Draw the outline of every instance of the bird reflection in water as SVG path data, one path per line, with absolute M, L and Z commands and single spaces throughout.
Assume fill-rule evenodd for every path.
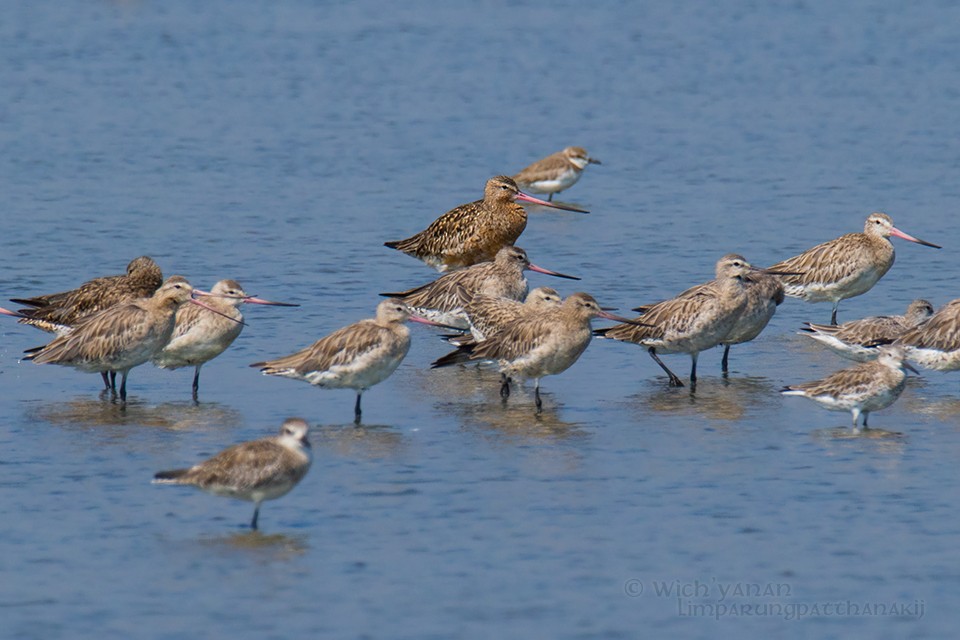
M 701 379 L 695 394 L 684 387 L 665 390 L 661 382 L 653 379 L 644 383 L 644 390 L 628 398 L 628 402 L 636 404 L 641 413 L 653 412 L 700 416 L 716 420 L 739 421 L 753 413 L 766 413 L 776 408 L 778 402 L 777 391 L 779 387 L 770 380 L 762 377 L 713 379 L 707 378 Z
M 306 553 L 310 549 L 306 535 L 291 535 L 276 533 L 265 534 L 257 530 L 245 530 L 243 531 L 221 536 L 201 538 L 199 542 L 203 547 L 230 553 L 241 552 L 247 553 L 256 559 L 267 561 L 281 561 L 294 559 Z
M 243 422 L 242 414 L 234 409 L 217 403 L 196 404 L 182 401 L 159 404 L 152 404 L 128 399 L 126 406 L 85 397 L 80 397 L 65 402 L 48 402 L 31 406 L 25 411 L 29 419 L 71 428 L 136 425 L 171 430 L 192 430 L 222 429 L 226 425 L 235 425 Z
M 407 442 L 403 434 L 392 426 L 384 425 L 352 424 L 319 425 L 311 429 L 311 440 L 314 451 L 327 450 L 344 457 L 367 459 L 379 459 L 397 457 L 406 449 Z

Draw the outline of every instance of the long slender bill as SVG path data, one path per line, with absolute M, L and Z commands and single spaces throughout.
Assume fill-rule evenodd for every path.
M 922 240 L 905 233 L 894 227 L 890 227 L 890 235 L 912 242 L 938 249 L 942 248 L 941 246 Z
M 424 324 L 429 326 L 433 326 L 440 327 L 450 330 L 454 330 L 462 333 L 464 331 L 461 327 L 456 327 L 440 323 L 418 316 L 414 315 L 410 315 L 409 318 L 410 321 Z
M 259 298 L 252 296 L 248 296 L 242 299 L 244 303 L 246 303 L 275 306 L 292 307 L 299 307 L 299 304 L 280 302 L 271 301 Z
M 573 276 L 567 275 L 561 273 L 548 270 L 537 266 L 531 263 L 527 268 L 532 271 L 549 275 L 562 278 L 576 280 L 580 280 L 581 278 Z
M 0 314 L 19 318 L 26 317 L 20 314 L 3 308 L 0 308 Z
M 536 198 L 522 192 L 518 192 L 516 199 L 522 201 L 543 206 L 564 210 L 582 213 L 589 213 L 589 211 L 562 204 L 550 202 Z
M 637 326 L 650 327 L 655 326 L 638 320 L 634 320 L 603 311 L 597 315 L 598 317 L 618 322 Z
M 195 299 L 192 298 L 188 301 L 199 306 L 205 309 L 239 324 L 246 325 L 246 323 L 241 320 L 238 320 L 227 315 Z

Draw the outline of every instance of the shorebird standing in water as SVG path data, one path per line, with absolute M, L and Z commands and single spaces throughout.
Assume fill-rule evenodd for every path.
M 424 230 L 409 238 L 398 241 L 385 242 L 385 246 L 399 250 L 420 260 L 442 272 L 458 269 L 494 259 L 498 251 L 505 246 L 513 245 L 525 229 L 527 222 L 527 213 L 517 200 L 550 207 L 586 213 L 586 211 L 563 205 L 556 205 L 530 196 L 520 191 L 513 179 L 506 176 L 496 176 L 487 181 L 483 199 L 459 206 L 439 217 Z
M 695 387 L 697 358 L 700 352 L 729 341 L 730 345 L 736 343 L 730 337 L 749 302 L 747 279 L 768 276 L 776 276 L 778 272 L 754 268 L 739 254 L 727 254 L 716 263 L 716 279 L 687 290 L 675 298 L 638 308 L 643 313 L 637 320 L 645 325 L 625 324 L 598 330 L 594 334 L 603 337 L 646 346 L 649 354 L 668 375 L 670 386 L 683 387 L 683 382 L 660 359 L 657 354 L 688 353 L 692 361 L 690 379 L 691 387 Z M 745 328 L 738 339 L 752 332 L 760 322 L 756 322 L 748 332 Z M 758 302 L 764 302 L 763 297 L 758 297 Z M 762 318 L 764 313 L 756 313 Z
M 169 342 L 174 330 L 176 312 L 181 305 L 188 302 L 202 306 L 206 305 L 192 298 L 193 288 L 181 276 L 172 276 L 152 296 L 115 305 L 85 318 L 68 333 L 59 336 L 47 345 L 28 350 L 25 359 L 40 364 L 56 364 L 70 366 L 82 371 L 102 373 L 106 382 L 106 373 L 121 373 L 122 379 L 119 396 L 122 401 L 126 401 L 126 381 L 130 370 L 149 361 Z
M 537 316 L 561 306 L 562 299 L 557 291 L 549 287 L 539 287 L 530 291 L 523 302 L 509 298 L 477 294 L 463 307 L 469 322 L 470 334 L 449 339 L 452 344 L 462 345 L 468 342 L 479 342 L 496 333 L 509 323 L 520 318 Z
M 528 284 L 523 272 L 529 270 L 557 277 L 575 280 L 579 278 L 547 270 L 530 263 L 525 250 L 515 246 L 508 246 L 501 249 L 492 262 L 485 262 L 457 271 L 445 274 L 432 282 L 403 292 L 379 294 L 400 299 L 409 305 L 416 314 L 442 324 L 465 329 L 470 328 L 464 308 L 474 296 L 480 294 L 493 297 L 520 300 L 527 296 Z
M 912 301 L 904 315 L 876 316 L 851 321 L 838 325 L 824 325 L 807 322 L 800 335 L 805 335 L 819 342 L 835 353 L 847 359 L 864 362 L 874 359 L 878 354 L 877 346 L 893 343 L 908 330 L 924 323 L 933 315 L 934 309 L 930 302 L 922 299 Z
M 407 320 L 433 325 L 437 323 L 413 315 L 409 306 L 396 298 L 379 302 L 375 319 L 366 319 L 340 329 L 298 352 L 274 360 L 255 363 L 249 366 L 261 369 L 264 374 L 301 380 L 322 388 L 348 388 L 356 390 L 355 422 L 359 424 L 361 417 L 361 397 L 363 392 L 386 379 L 394 372 L 406 355 L 410 346 L 410 332 L 404 324 Z
M 97 312 L 123 302 L 151 296 L 163 283 L 162 273 L 158 265 L 150 257 L 142 256 L 130 262 L 124 275 L 108 276 L 93 279 L 72 290 L 28 298 L 16 298 L 11 300 L 28 308 L 17 310 L 21 317 L 20 323 L 30 325 L 45 331 L 60 334 L 64 333 L 84 318 Z
M 548 201 L 552 201 L 553 195 L 573 186 L 580 178 L 583 171 L 588 164 L 602 164 L 598 159 L 590 157 L 585 149 L 581 147 L 571 146 L 535 162 L 523 169 L 513 177 L 518 186 L 522 189 L 527 189 L 533 193 L 548 194 Z
M 258 527 L 258 517 L 262 502 L 279 498 L 286 494 L 301 481 L 310 468 L 312 459 L 308 435 L 309 427 L 304 420 L 297 418 L 285 419 L 278 435 L 231 446 L 213 457 L 190 468 L 162 471 L 155 474 L 153 484 L 166 484 L 190 485 L 215 495 L 235 498 L 255 503 L 255 508 L 250 527 L 256 531 Z
M 960 298 L 947 303 L 926 321 L 907 330 L 898 337 L 894 344 L 903 348 L 909 360 L 925 368 L 942 371 L 951 371 L 960 369 Z
M 796 273 L 783 279 L 786 295 L 800 298 L 808 302 L 829 302 L 833 304 L 831 324 L 837 325 L 837 310 L 840 301 L 860 295 L 870 290 L 895 262 L 895 249 L 888 238 L 894 236 L 912 242 L 935 248 L 941 247 L 906 234 L 893 226 L 892 220 L 887 214 L 876 212 L 867 217 L 863 233 L 851 233 L 816 246 L 798 255 L 771 266 L 770 270 Z
M 591 319 L 599 317 L 621 322 L 634 322 L 603 311 L 594 298 L 588 294 L 580 292 L 570 295 L 558 308 L 530 317 L 522 317 L 506 325 L 484 341 L 465 345 L 435 361 L 431 366 L 435 368 L 476 360 L 496 360 L 504 377 L 501 381 L 501 396 L 509 396 L 509 379 L 535 379 L 535 402 L 538 416 L 543 410 L 540 394 L 540 378 L 561 373 L 576 361 L 588 346 L 591 339 Z
M 209 295 L 204 298 L 205 304 L 220 313 L 212 313 L 205 308 L 194 305 L 181 306 L 176 314 L 176 325 L 170 342 L 152 358 L 152 362 L 160 368 L 169 369 L 191 366 L 195 368 L 192 390 L 194 400 L 198 399 L 199 377 L 202 365 L 223 353 L 240 334 L 244 326 L 243 315 L 239 309 L 241 303 L 278 306 L 300 306 L 294 304 L 269 301 L 247 295 L 236 280 L 221 280 L 214 285 Z
M 863 414 L 863 428 L 867 429 L 868 414 L 873 411 L 881 410 L 893 404 L 903 391 L 906 379 L 906 369 L 916 372 L 904 359 L 904 349 L 894 346 L 879 347 L 877 360 L 860 363 L 832 374 L 824 379 L 786 387 L 780 392 L 784 395 L 808 397 L 829 410 L 851 412 L 853 432 L 859 433 L 859 416 Z

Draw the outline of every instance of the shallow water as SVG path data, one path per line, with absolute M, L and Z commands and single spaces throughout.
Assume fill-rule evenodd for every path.
M 874 3 L 557 3 L 459 7 L 426 3 L 58 3 L 8 3 L 0 27 L 5 100 L 0 105 L 3 298 L 66 289 L 94 275 L 121 272 L 130 259 L 143 253 L 202 287 L 231 276 L 259 296 L 301 303 L 301 309 L 247 308 L 248 327 L 229 352 L 203 368 L 200 405 L 190 403 L 190 372 L 138 368 L 131 373 L 126 410 L 99 398 L 97 376 L 17 361 L 22 350 L 43 343 L 46 335 L 9 322 L 0 326 L 0 546 L 4 632 L 18 638 L 320 635 L 371 638 L 522 637 L 583 638 L 750 636 L 838 638 L 946 637 L 955 630 L 957 507 L 955 462 L 960 452 L 958 377 L 933 372 L 913 379 L 897 404 L 870 417 L 877 433 L 851 438 L 847 416 L 775 392 L 783 385 L 820 376 L 846 365 L 794 332 L 803 320 L 827 321 L 830 307 L 787 301 L 758 341 L 733 348 L 729 380 L 719 377 L 719 351 L 701 355 L 698 392 L 667 388 L 659 367 L 633 345 L 596 342 L 569 372 L 543 381 L 545 414 L 534 420 L 531 384 L 501 405 L 495 373 L 426 368 L 445 348 L 431 329 L 415 326 L 412 352 L 394 376 L 364 396 L 364 427 L 351 425 L 353 395 L 258 375 L 247 363 L 290 352 L 373 311 L 378 293 L 427 282 L 432 272 L 381 243 L 410 235 L 453 206 L 480 197 L 484 181 L 574 143 L 602 160 L 560 199 L 591 209 L 590 216 L 533 209 L 520 243 L 539 265 L 584 277 L 576 286 L 531 273 L 531 284 L 586 291 L 621 310 L 665 297 L 710 277 L 717 257 L 732 250 L 764 265 L 861 226 L 871 210 L 886 210 L 901 229 L 945 247 L 941 252 L 897 241 L 898 263 L 872 292 L 841 304 L 841 319 L 902 311 L 915 296 L 941 304 L 958 295 L 957 140 L 960 130 L 957 9 L 950 2 L 903 8 Z M 201 460 L 228 445 L 271 433 L 291 414 L 311 421 L 315 466 L 296 491 L 263 507 L 260 534 L 246 531 L 250 506 L 149 482 L 152 472 Z M 906 607 L 904 616 L 879 615 L 875 605 Z M 679 374 L 687 371 L 686 356 L 665 357 Z

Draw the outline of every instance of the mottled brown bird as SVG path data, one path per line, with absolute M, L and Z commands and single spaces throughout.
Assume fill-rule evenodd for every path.
M 668 374 L 670 386 L 682 387 L 683 383 L 658 357 L 657 353 L 688 353 L 692 361 L 690 377 L 691 386 L 695 386 L 697 358 L 700 352 L 723 343 L 732 333 L 749 302 L 746 280 L 753 276 L 777 273 L 754 268 L 739 254 L 727 254 L 716 263 L 716 279 L 687 290 L 676 297 L 644 307 L 638 307 L 644 313 L 637 319 L 649 326 L 626 324 L 598 330 L 596 334 L 603 337 L 645 346 L 653 359 Z
M 530 263 L 525 251 L 521 247 L 509 246 L 501 249 L 492 262 L 483 262 L 458 271 L 445 274 L 430 283 L 403 292 L 379 294 L 383 296 L 401 299 L 419 315 L 439 323 L 463 329 L 470 328 L 464 307 L 476 294 L 520 300 L 527 296 L 528 284 L 523 272 L 528 270 L 568 279 L 579 280 L 579 278 L 547 270 Z
M 548 201 L 552 201 L 553 195 L 573 186 L 580 178 L 587 164 L 602 164 L 598 159 L 590 157 L 583 147 L 571 146 L 533 163 L 516 174 L 513 178 L 519 187 L 535 193 L 548 194 Z
M 531 317 L 544 313 L 561 305 L 563 299 L 555 289 L 548 287 L 539 287 L 530 291 L 523 302 L 509 298 L 477 294 L 463 307 L 470 326 L 470 334 L 449 339 L 452 344 L 462 345 L 472 341 L 481 341 L 496 333 L 509 323 L 522 317 Z
M 863 428 L 867 429 L 868 413 L 888 407 L 899 397 L 905 387 L 906 369 L 916 372 L 904 359 L 904 350 L 897 346 L 880 347 L 877 360 L 860 363 L 832 374 L 824 379 L 786 387 L 780 392 L 784 395 L 806 397 L 832 411 L 851 411 L 853 433 L 859 432 L 858 417 L 863 414 Z
M 72 290 L 29 298 L 18 298 L 11 301 L 29 307 L 17 311 L 22 317 L 19 322 L 53 333 L 62 333 L 87 316 L 122 302 L 151 296 L 163 283 L 161 268 L 149 257 L 141 256 L 130 262 L 124 275 L 107 276 L 93 279 Z
M 893 226 L 892 219 L 884 213 L 875 212 L 868 217 L 862 233 L 851 233 L 816 246 L 798 255 L 771 266 L 769 270 L 796 273 L 783 279 L 786 295 L 800 298 L 808 302 L 829 302 L 833 304 L 831 324 L 837 325 L 837 310 L 840 301 L 863 294 L 871 289 L 876 283 L 894 264 L 895 254 L 894 248 L 888 238 L 894 236 L 912 242 L 935 248 L 941 247 L 906 234 Z
M 876 358 L 878 354 L 878 346 L 892 343 L 910 329 L 926 322 L 935 313 L 932 304 L 924 299 L 918 299 L 911 302 L 904 315 L 876 316 L 851 321 L 838 325 L 824 325 L 807 322 L 802 334 L 819 342 L 835 353 L 845 358 L 863 362 Z
M 161 351 L 152 358 L 152 362 L 160 368 L 169 369 L 191 366 L 195 369 L 192 388 L 194 401 L 198 398 L 200 368 L 203 364 L 222 354 L 240 334 L 244 326 L 242 313 L 239 308 L 242 304 L 252 304 L 278 306 L 299 306 L 294 304 L 270 301 L 247 295 L 237 281 L 228 279 L 216 282 L 209 295 L 204 297 L 204 304 L 220 313 L 211 313 L 208 309 L 195 305 L 183 305 L 177 310 L 175 329 L 170 341 Z
M 407 320 L 428 324 L 436 324 L 414 315 L 408 305 L 396 298 L 379 302 L 375 318 L 362 320 L 337 330 L 308 347 L 290 355 L 269 361 L 259 362 L 249 365 L 261 370 L 265 375 L 284 377 L 307 382 L 318 387 L 336 389 L 348 388 L 356 391 L 355 422 L 361 421 L 361 396 L 364 391 L 388 378 L 403 360 L 410 348 L 410 332 L 404 324 Z
M 285 420 L 278 435 L 231 446 L 213 457 L 190 468 L 162 471 L 155 474 L 153 484 L 166 484 L 190 485 L 212 494 L 254 502 L 255 508 L 250 526 L 254 530 L 258 528 L 258 517 L 262 502 L 279 498 L 286 494 L 304 478 L 310 468 L 312 460 L 307 423 L 298 417 Z
M 501 381 L 501 396 L 509 396 L 509 382 L 511 378 L 535 378 L 535 402 L 538 415 L 543 411 L 539 390 L 541 377 L 562 373 L 576 361 L 589 345 L 591 338 L 590 320 L 599 317 L 629 324 L 633 321 L 613 315 L 603 310 L 592 296 L 581 291 L 568 297 L 560 306 L 541 314 L 516 319 L 483 341 L 462 346 L 431 364 L 433 368 L 448 366 L 473 360 L 489 360 L 497 362 L 504 377 Z
M 87 317 L 76 325 L 69 332 L 59 336 L 47 345 L 29 350 L 25 360 L 31 360 L 38 364 L 56 364 L 74 367 L 82 371 L 102 373 L 117 372 L 123 376 L 119 393 L 121 400 L 126 401 L 126 380 L 131 369 L 147 362 L 168 343 L 173 333 L 177 309 L 186 302 L 204 306 L 201 302 L 192 299 L 193 288 L 180 276 L 172 276 L 152 296 L 118 304 Z
M 457 207 L 439 217 L 424 230 L 405 240 L 385 242 L 385 246 L 399 250 L 420 260 L 442 272 L 450 271 L 493 259 L 502 247 L 514 244 L 527 226 L 527 212 L 516 200 L 557 208 L 586 213 L 586 211 L 563 205 L 556 205 L 530 196 L 520 191 L 513 179 L 506 176 L 496 176 L 487 181 L 483 199 Z
M 960 299 L 954 299 L 943 306 L 927 320 L 916 326 L 907 330 L 897 338 L 894 344 L 903 348 L 909 360 L 929 369 L 944 371 L 960 370 Z

